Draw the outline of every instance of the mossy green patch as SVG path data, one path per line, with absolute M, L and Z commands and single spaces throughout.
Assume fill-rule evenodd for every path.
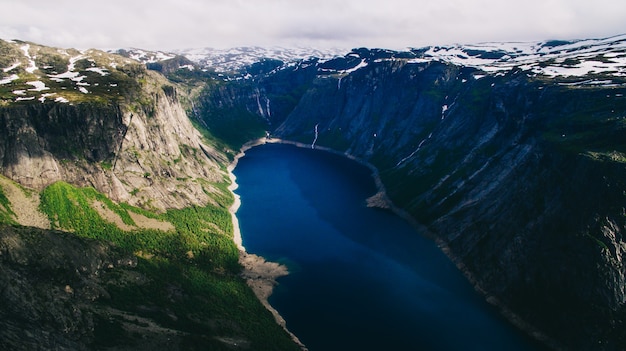
M 11 204 L 9 200 L 6 196 L 4 192 L 2 187 L 0 185 L 0 223 L 16 224 L 15 218 L 15 214 L 11 207 Z

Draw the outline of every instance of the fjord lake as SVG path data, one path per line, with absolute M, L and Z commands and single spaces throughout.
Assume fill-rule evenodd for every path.
M 247 251 L 286 265 L 290 274 L 280 278 L 269 303 L 286 319 L 287 326 L 311 351 L 360 350 L 536 350 L 542 349 L 500 316 L 473 288 L 463 275 L 432 241 L 418 234 L 410 224 L 390 211 L 366 207 L 366 199 L 377 192 L 369 169 L 351 160 L 331 153 L 280 144 L 265 144 L 246 151 L 234 171 L 239 187 L 236 192 L 241 198 L 241 206 L 237 212 L 244 245 Z

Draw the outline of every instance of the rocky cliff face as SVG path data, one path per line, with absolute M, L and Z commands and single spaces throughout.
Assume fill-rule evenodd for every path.
M 393 202 L 420 224 L 420 231 L 438 240 L 488 300 L 500 306 L 524 328 L 535 329 L 554 347 L 618 350 L 626 341 L 622 322 L 624 317 L 626 268 L 623 264 L 626 192 L 626 123 L 626 82 L 620 74 L 552 75 L 546 73 L 552 63 L 534 63 L 525 69 L 513 65 L 496 73 L 442 59 L 424 59 L 424 51 L 401 53 L 379 50 L 357 50 L 343 58 L 316 64 L 317 74 L 288 92 L 269 93 L 278 75 L 257 75 L 252 83 L 262 95 L 256 99 L 270 101 L 289 95 L 297 101 L 291 110 L 259 109 L 257 115 L 269 120 L 270 133 L 281 138 L 329 147 L 374 164 Z M 233 94 L 231 105 L 240 107 L 251 106 L 249 96 Z M 292 67 L 280 71 L 284 76 L 303 77 L 303 73 Z M 231 83 L 231 92 L 241 87 L 241 83 Z M 572 68 L 571 61 L 562 68 Z
M 20 47 L 28 56 L 14 54 L 17 63 L 9 67 L 14 79 L 0 85 L 4 92 L 0 112 L 0 172 L 25 186 L 40 190 L 56 181 L 63 180 L 78 186 L 92 186 L 117 201 L 160 209 L 208 204 L 212 189 L 207 183 L 223 180 L 225 175 L 219 164 L 226 162 L 225 155 L 209 145 L 192 125 L 183 106 L 186 96 L 161 75 L 118 57 L 98 52 L 69 53 L 24 43 Z M 40 61 L 45 54 L 59 61 L 68 60 L 53 72 Z M 20 60 L 27 61 L 33 66 L 24 68 Z M 4 43 L 10 50 L 19 43 Z M 203 183 L 193 181 L 198 178 L 205 179 Z
M 187 114 L 195 106 L 189 95 L 197 83 L 176 83 L 130 59 L 94 50 L 67 50 L 45 47 L 30 43 L 0 40 L 0 300 L 0 349 L 15 350 L 49 349 L 60 350 L 160 350 L 295 350 L 300 349 L 257 298 L 242 277 L 229 208 L 233 202 L 226 167 L 230 149 L 208 131 L 195 129 Z

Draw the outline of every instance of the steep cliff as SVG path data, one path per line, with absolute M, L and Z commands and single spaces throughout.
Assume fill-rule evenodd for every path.
M 62 179 L 78 186 L 92 186 L 117 201 L 125 201 L 135 205 L 146 205 L 150 199 L 150 206 L 160 209 L 208 204 L 210 189 L 204 189 L 198 182 L 188 181 L 200 178 L 210 182 L 221 181 L 225 174 L 219 167 L 226 161 L 225 156 L 206 143 L 200 134 L 192 125 L 181 103 L 177 88 L 160 75 L 129 63 L 134 70 L 128 72 L 118 71 L 128 83 L 127 92 L 121 88 L 122 82 L 108 84 L 119 90 L 111 100 L 101 101 L 102 96 L 95 92 L 85 94 L 74 101 L 62 102 L 46 100 L 17 100 L 0 107 L 0 127 L 4 131 L 0 136 L 0 159 L 2 163 L 2 173 L 28 187 L 39 189 Z M 177 195 L 163 202 L 171 192 Z M 93 77 L 95 86 L 102 77 Z
M 239 252 L 233 240 L 233 228 L 229 208 L 233 202 L 226 166 L 231 151 L 205 129 L 202 134 L 187 117 L 194 104 L 188 94 L 195 86 L 178 84 L 130 59 L 94 50 L 62 50 L 24 42 L 0 40 L 0 207 L 0 299 L 0 348 L 15 350 L 47 349 L 66 350 L 106 349 L 121 350 L 207 350 L 295 350 L 300 349 L 256 297 L 240 275 Z
M 619 350 L 626 342 L 624 331 L 626 271 L 622 258 L 626 244 L 623 237 L 626 227 L 626 143 L 626 83 L 622 59 L 609 59 L 623 57 L 623 37 L 606 41 L 557 44 L 546 43 L 525 57 L 521 49 L 514 52 L 433 48 L 402 53 L 392 51 L 359 49 L 342 58 L 316 63 L 316 76 L 307 76 L 292 66 L 276 70 L 285 77 L 307 78 L 288 92 L 271 97 L 267 87 L 275 86 L 278 74 L 265 74 L 243 81 L 231 81 L 228 89 L 234 93 L 244 85 L 261 93 L 257 100 L 272 101 L 278 96 L 292 96 L 296 101 L 291 109 L 257 109 L 257 116 L 269 120 L 268 127 L 273 136 L 337 150 L 375 165 L 392 202 L 416 221 L 422 234 L 435 238 L 490 302 L 500 306 L 513 321 L 557 348 Z M 232 95 L 230 105 L 255 113 L 249 94 Z

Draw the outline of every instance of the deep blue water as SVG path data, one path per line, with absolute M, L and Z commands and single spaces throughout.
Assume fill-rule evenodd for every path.
M 286 320 L 288 328 L 312 351 L 381 350 L 539 350 L 526 336 L 507 323 L 473 289 L 468 282 L 433 242 L 418 235 L 408 223 L 388 211 L 365 207 L 365 199 L 374 194 L 376 190 L 368 169 L 354 162 L 326 152 L 302 149 L 287 145 L 269 144 L 248 150 L 235 169 L 242 204 L 237 214 L 247 251 L 287 265 L 291 274 L 282 278 L 269 301 Z

